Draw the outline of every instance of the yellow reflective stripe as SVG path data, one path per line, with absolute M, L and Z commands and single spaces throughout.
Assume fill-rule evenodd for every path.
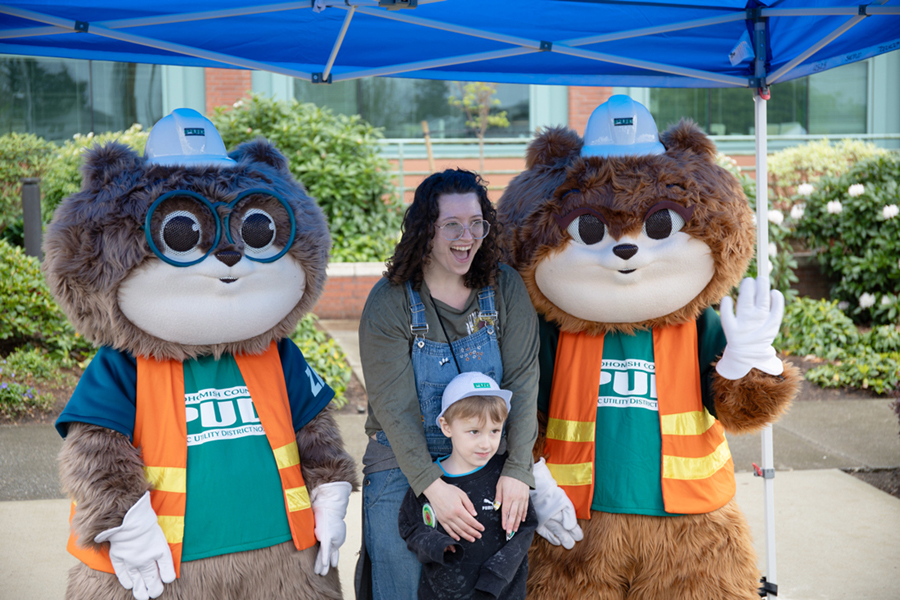
M 277 468 L 282 469 L 298 465 L 300 464 L 299 451 L 295 440 L 288 444 L 279 448 L 274 449 L 274 455 L 276 460 Z
M 151 483 L 156 490 L 167 492 L 180 493 L 186 493 L 186 469 L 175 467 L 160 467 L 144 466 L 146 480 Z
M 700 435 L 706 432 L 715 423 L 715 419 L 710 414 L 704 406 L 703 411 L 695 411 L 683 413 L 667 415 L 660 415 L 661 431 L 663 435 Z
M 183 542 L 184 528 L 184 517 L 160 515 L 156 518 L 169 544 L 179 544 Z
M 569 442 L 594 442 L 596 426 L 594 422 L 585 422 L 550 418 L 547 425 L 546 438 Z
M 558 485 L 563 486 L 592 485 L 593 462 L 588 463 L 570 464 L 546 464 Z
M 725 439 L 714 452 L 704 457 L 694 458 L 663 456 L 663 478 L 682 480 L 691 480 L 704 479 L 710 477 L 723 467 L 731 456 L 727 442 Z
M 306 486 L 295 488 L 285 490 L 289 512 L 294 512 L 310 508 L 311 504 L 309 494 Z

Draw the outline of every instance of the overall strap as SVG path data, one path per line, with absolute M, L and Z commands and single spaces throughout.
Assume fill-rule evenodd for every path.
M 497 318 L 498 314 L 495 305 L 495 292 L 491 286 L 485 286 L 478 292 L 479 314 L 479 320 L 488 322 L 496 325 Z
M 425 308 L 420 296 L 416 290 L 414 290 L 411 282 L 407 280 L 406 285 L 410 305 L 411 317 L 412 322 L 410 326 L 411 331 L 415 338 L 424 338 L 424 335 L 428 333 L 429 328 L 424 314 Z

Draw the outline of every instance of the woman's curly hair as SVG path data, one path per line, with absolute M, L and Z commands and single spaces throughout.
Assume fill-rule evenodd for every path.
M 402 235 L 393 255 L 386 263 L 387 267 L 384 276 L 394 285 L 401 285 L 411 280 L 415 289 L 420 289 L 424 276 L 424 268 L 430 259 L 437 220 L 439 216 L 439 199 L 441 195 L 475 193 L 481 206 L 483 219 L 490 224 L 489 230 L 473 260 L 464 280 L 466 287 L 476 289 L 495 283 L 500 264 L 501 251 L 497 241 L 500 225 L 497 221 L 495 209 L 488 198 L 486 185 L 480 175 L 463 169 L 450 169 L 433 174 L 424 180 L 416 189 L 413 201 L 405 213 L 402 225 Z

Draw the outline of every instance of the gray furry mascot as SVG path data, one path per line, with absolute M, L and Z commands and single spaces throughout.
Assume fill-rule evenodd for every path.
M 46 234 L 44 271 L 53 294 L 77 329 L 100 347 L 55 426 L 66 439 L 60 455 L 61 480 L 73 500 L 69 549 L 81 562 L 70 571 L 67 599 L 284 599 L 342 598 L 336 563 L 347 530 L 343 521 L 351 489 L 358 487 L 355 463 L 346 451 L 328 405 L 334 394 L 288 338 L 322 292 L 331 238 L 321 211 L 289 172 L 286 159 L 264 139 L 245 143 L 229 155 L 212 123 L 195 111 L 179 108 L 152 128 L 144 158 L 117 142 L 94 148 L 86 156 L 82 190 L 61 203 Z

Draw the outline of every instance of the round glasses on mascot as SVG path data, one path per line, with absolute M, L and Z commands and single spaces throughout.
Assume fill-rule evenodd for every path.
M 276 261 L 288 251 L 296 235 L 296 217 L 285 199 L 272 191 L 260 189 L 242 191 L 232 202 L 213 202 L 195 192 L 187 190 L 173 190 L 157 198 L 148 210 L 144 225 L 145 235 L 149 246 L 155 255 L 166 263 L 178 267 L 187 267 L 201 262 L 218 247 L 224 229 L 226 237 L 231 244 L 243 243 L 246 258 L 265 263 Z M 288 232 L 278 225 L 290 223 Z

